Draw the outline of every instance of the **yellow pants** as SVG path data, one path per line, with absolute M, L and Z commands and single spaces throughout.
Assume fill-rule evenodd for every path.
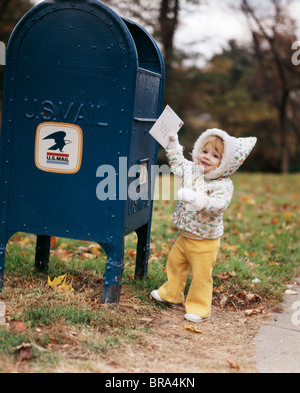
M 217 257 L 220 245 L 220 239 L 210 240 L 211 239 L 196 240 L 187 238 L 181 235 L 173 246 L 168 258 L 166 270 L 168 280 L 158 291 L 159 295 L 168 302 L 178 304 L 184 302 L 184 291 L 190 267 L 192 268 L 192 280 L 185 303 L 186 312 L 195 314 L 203 318 L 208 318 L 211 314 L 211 309 L 213 286 L 212 273 Z

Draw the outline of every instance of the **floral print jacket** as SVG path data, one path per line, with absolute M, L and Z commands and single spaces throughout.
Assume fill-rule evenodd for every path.
M 183 155 L 182 148 L 167 151 L 167 155 L 171 171 L 182 179 L 182 187 L 187 188 L 194 191 L 196 197 L 193 203 L 178 201 L 175 212 L 173 216 L 173 222 L 182 232 L 184 236 L 199 239 L 216 239 L 221 237 L 224 233 L 223 220 L 223 214 L 229 206 L 233 195 L 234 187 L 229 175 L 233 174 L 243 163 L 252 150 L 256 142 L 256 138 L 252 137 L 246 138 L 235 138 L 230 136 L 224 131 L 216 129 L 212 129 L 203 133 L 197 141 L 194 147 L 193 154 L 193 162 L 185 159 Z M 224 152 L 220 166 L 215 170 L 203 176 L 199 171 L 199 166 L 196 165 L 197 157 L 201 152 L 209 135 L 217 135 L 223 139 L 224 143 Z

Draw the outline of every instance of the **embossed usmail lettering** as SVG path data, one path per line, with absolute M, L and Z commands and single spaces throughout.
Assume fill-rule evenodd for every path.
M 40 103 L 38 99 L 34 98 L 25 97 L 24 102 L 24 114 L 27 119 L 38 119 L 42 121 L 53 121 L 76 124 L 79 122 L 87 126 L 108 127 L 108 123 L 104 121 L 104 105 L 98 104 L 88 103 L 68 102 L 68 103 L 60 101 L 54 102 L 51 100 L 44 100 Z

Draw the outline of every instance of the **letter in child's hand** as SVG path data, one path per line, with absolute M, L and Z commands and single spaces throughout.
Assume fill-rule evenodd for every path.
M 160 144 L 162 147 L 166 148 L 169 142 L 169 136 L 176 135 L 183 125 L 184 123 L 171 108 L 167 104 L 167 106 L 162 114 L 154 125 L 150 131 L 150 133 Z

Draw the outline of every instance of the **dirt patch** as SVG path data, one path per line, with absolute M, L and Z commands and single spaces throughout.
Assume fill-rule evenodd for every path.
M 94 312 L 104 312 L 105 318 L 99 322 L 76 326 L 67 323 L 63 318 L 59 318 L 53 323 L 31 329 L 22 321 L 14 321 L 11 316 L 24 313 L 24 306 L 35 308 L 39 301 L 36 291 L 33 297 L 30 288 L 23 286 L 23 292 L 29 291 L 27 295 L 19 299 L 13 284 L 11 289 L 7 286 L 3 295 L 8 311 L 7 319 L 9 331 L 15 331 L 16 327 L 21 327 L 21 333 L 35 338 L 31 341 L 34 352 L 52 357 L 59 354 L 60 361 L 52 363 L 51 368 L 34 358 L 27 361 L 5 362 L 0 360 L 0 369 L 10 372 L 57 372 L 80 373 L 84 372 L 97 373 L 222 373 L 236 372 L 256 373 L 254 338 L 260 327 L 268 317 L 268 313 L 246 316 L 244 311 L 228 305 L 223 309 L 213 304 L 211 320 L 200 324 L 195 324 L 185 321 L 183 317 L 185 310 L 183 306 L 171 306 L 162 309 L 153 300 L 149 303 L 141 300 L 128 286 L 124 285 L 120 305 L 100 305 L 98 297 L 94 299 L 94 291 L 89 294 L 88 287 L 83 294 L 76 292 L 57 298 L 54 291 L 48 288 L 41 291 L 40 296 L 44 303 L 55 306 L 59 305 L 63 308 L 70 301 L 80 309 L 84 306 L 83 300 L 93 306 Z M 186 325 L 199 330 L 186 329 Z M 104 342 L 105 348 L 100 347 Z
M 255 348 L 253 339 L 266 316 L 258 315 L 246 318 L 243 312 L 233 312 L 214 307 L 211 321 L 200 324 L 189 323 L 183 319 L 184 307 L 174 306 L 166 310 L 159 310 L 152 316 L 153 322 L 152 333 L 142 338 L 138 344 L 125 344 L 120 351 L 113 351 L 96 365 L 97 369 L 102 372 L 139 373 L 203 373 L 236 372 L 251 373 L 256 372 L 256 365 L 254 360 Z M 186 329 L 186 325 L 194 327 L 202 333 L 197 333 Z

